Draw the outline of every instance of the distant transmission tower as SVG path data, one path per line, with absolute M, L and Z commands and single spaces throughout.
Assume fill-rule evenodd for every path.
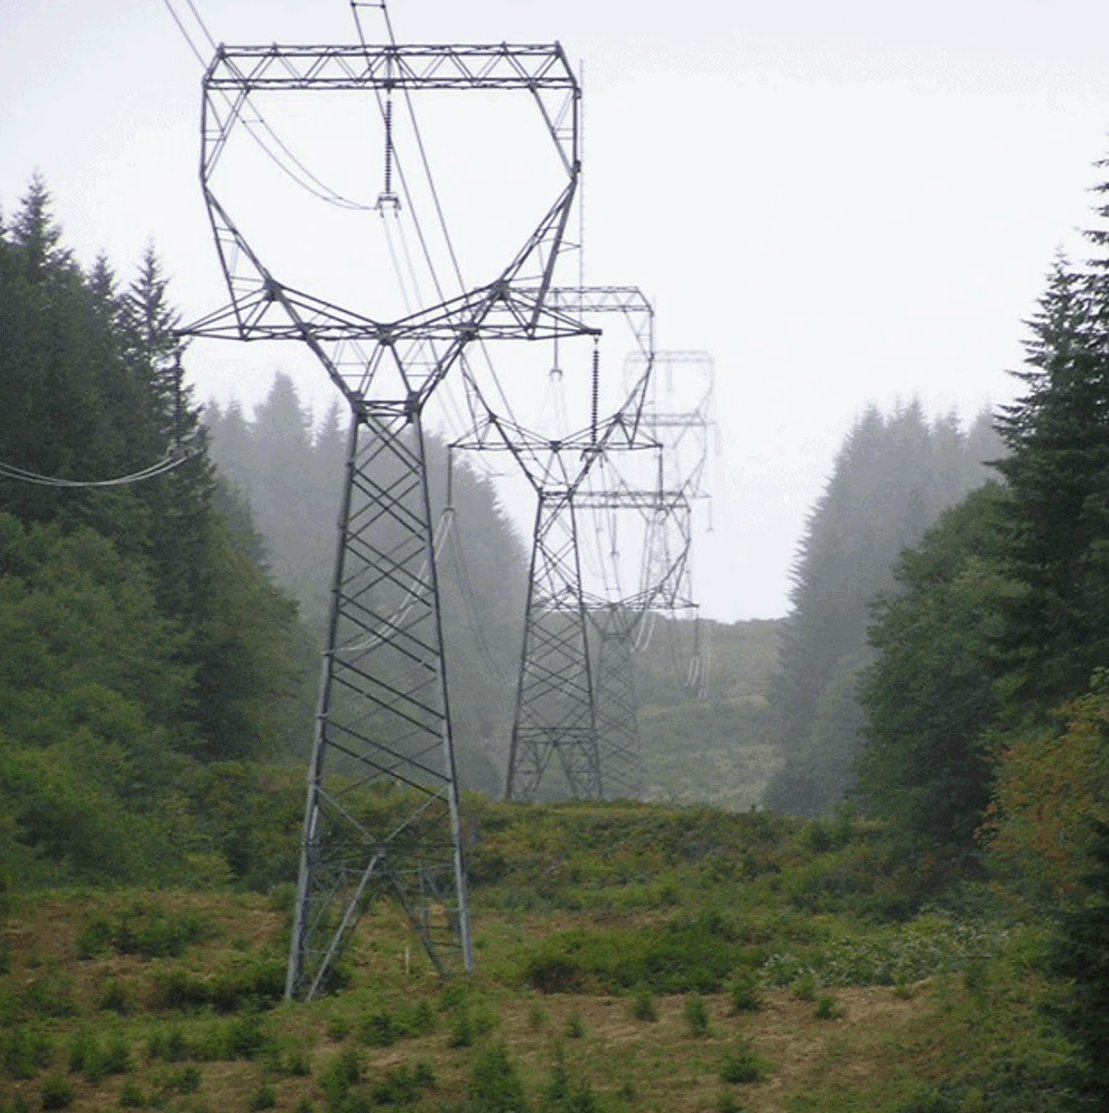
M 644 567 L 644 584 L 653 585 L 652 612 L 669 618 L 666 628 L 672 665 L 680 682 L 703 699 L 707 687 L 706 652 L 694 588 L 691 556 L 696 506 L 709 501 L 706 477 L 710 438 L 715 424 L 713 409 L 715 366 L 711 353 L 698 350 L 664 350 L 654 353 L 650 389 L 643 408 L 643 427 L 661 447 L 662 473 L 652 519 Z M 636 355 L 629 357 L 628 375 L 639 373 L 641 361 Z M 636 635 L 641 648 L 650 635 L 649 627 Z M 683 645 L 681 627 L 688 627 Z
M 525 427 L 503 415 L 473 370 L 466 378 L 476 425 L 473 435 L 456 447 L 511 453 L 537 497 L 521 659 L 509 755 L 506 795 L 509 799 L 536 799 L 553 764 L 562 780 L 547 791 L 576 798 L 597 799 L 606 794 L 588 626 L 587 590 L 576 498 L 593 466 L 609 454 L 652 447 L 640 432 L 640 413 L 649 379 L 654 340 L 653 309 L 638 288 L 627 286 L 581 286 L 548 289 L 547 302 L 552 312 L 566 316 L 566 335 L 573 335 L 573 321 L 579 336 L 594 337 L 589 378 L 577 395 L 583 402 L 571 413 L 554 404 L 540 427 Z M 633 382 L 601 387 L 599 322 L 613 315 L 627 323 L 640 364 Z M 561 386 L 564 375 L 556 350 L 555 366 L 548 371 L 553 384 Z
M 434 391 L 469 346 L 490 339 L 532 339 L 565 327 L 545 306 L 579 178 L 577 82 L 560 46 L 366 46 L 220 46 L 205 76 L 201 179 L 231 304 L 190 326 L 190 335 L 248 340 L 291 340 L 308 346 L 350 405 L 351 426 L 327 635 L 310 769 L 287 989 L 287 996 L 308 999 L 322 991 L 360 916 L 378 894 L 398 898 L 434 964 L 443 972 L 473 968 L 465 873 L 423 426 L 424 409 Z M 450 241 L 439 254 L 455 272 L 457 295 L 445 296 L 428 247 L 436 228 L 418 224 L 413 195 L 444 220 L 411 99 L 425 91 L 523 91 L 536 106 L 554 150 L 559 191 L 513 256 L 485 285 L 465 286 Z M 277 270 L 294 264 L 284 239 L 305 231 L 291 219 L 282 221 L 265 262 L 252 228 L 265 217 L 260 180 L 239 189 L 238 208 L 224 194 L 250 164 L 254 146 L 232 142 L 245 134 L 292 182 L 333 211 L 373 212 L 379 219 L 395 263 L 408 258 L 410 272 L 393 286 L 405 295 L 403 312 L 383 320 L 303 291 L 277 277 Z M 383 131 L 382 189 L 375 202 L 360 203 L 322 183 L 262 114 L 263 101 L 280 111 L 309 92 L 323 94 L 329 110 L 308 122 L 305 138 L 334 127 L 339 98 L 361 93 L 369 111 L 352 118 L 359 129 L 374 120 Z M 428 181 L 418 192 L 413 174 L 406 175 L 393 99 L 410 114 L 408 166 L 422 167 Z M 334 135 L 341 155 L 361 148 L 357 132 Z M 371 278 L 384 268 L 374 259 L 363 271 Z M 404 227 L 419 246 L 409 250 Z M 420 288 L 435 292 L 430 306 Z

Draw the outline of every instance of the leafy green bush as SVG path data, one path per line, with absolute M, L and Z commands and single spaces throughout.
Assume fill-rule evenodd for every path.
M 812 970 L 805 970 L 791 983 L 790 987 L 794 995 L 798 1000 L 807 1001 L 812 1001 L 816 1000 L 817 980 Z
M 561 1045 L 556 1045 L 554 1061 L 548 1082 L 541 1095 L 539 1107 L 540 1113 L 599 1113 L 600 1106 L 588 1079 L 572 1076 L 567 1065 L 565 1051 Z
M 78 958 L 82 960 L 88 960 L 99 956 L 108 952 L 111 948 L 114 933 L 111 925 L 107 918 L 101 915 L 94 915 L 86 920 L 78 934 L 75 942 Z
M 922 916 L 908 923 L 841 939 L 825 947 L 819 966 L 821 981 L 826 985 L 889 985 L 918 981 L 933 974 L 962 970 L 968 963 L 999 954 L 1004 948 L 1009 934 L 1008 929 L 995 923 L 953 921 L 941 916 Z
M 62 1018 L 77 1015 L 77 1006 L 74 996 L 74 980 L 59 967 L 51 966 L 43 974 L 32 981 L 22 993 L 21 1008 L 30 1015 L 48 1018 Z
M 240 1059 L 253 1060 L 273 1048 L 273 1039 L 262 1017 L 252 1012 L 232 1018 L 227 1024 L 224 1037 L 225 1057 L 229 1059 Z
M 151 1061 L 180 1062 L 199 1056 L 181 1028 L 177 1025 L 164 1029 L 158 1029 L 148 1037 L 146 1050 L 147 1056 Z
M 428 1002 L 422 1001 L 411 1007 L 402 1007 L 392 1011 L 378 1010 L 361 1018 L 357 1030 L 358 1039 L 365 1045 L 382 1047 L 391 1045 L 401 1038 L 422 1036 L 434 1030 L 436 1023 L 435 1015 Z
M 737 926 L 711 910 L 700 915 L 634 931 L 629 929 L 574 929 L 546 936 L 523 960 L 523 981 L 546 993 L 623 992 L 642 985 L 657 993 L 716 992 L 722 987 L 732 969 L 744 959 Z
M 105 1055 L 97 1035 L 87 1028 L 81 1028 L 71 1037 L 68 1050 L 68 1070 L 72 1073 L 83 1073 L 88 1081 L 95 1083 L 101 1081 L 108 1072 Z
M 99 1002 L 99 1009 L 116 1013 L 120 1015 L 126 1015 L 132 1011 L 133 1005 L 125 986 L 117 980 L 113 979 L 105 983 Z

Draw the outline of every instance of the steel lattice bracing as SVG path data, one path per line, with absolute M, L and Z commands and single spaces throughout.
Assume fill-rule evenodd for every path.
M 380 894 L 399 899 L 435 965 L 444 972 L 472 967 L 462 839 L 422 427 L 425 405 L 468 346 L 490 339 L 532 339 L 581 330 L 546 302 L 577 188 L 579 88 L 560 46 L 361 46 L 220 47 L 204 79 L 200 181 L 230 302 L 183 331 L 195 336 L 256 341 L 294 341 L 308 347 L 351 408 L 352 429 L 330 617 L 309 778 L 296 911 L 287 982 L 288 996 L 310 998 L 323 988 L 360 916 Z M 411 164 L 422 165 L 428 179 L 421 197 L 439 206 L 411 96 L 422 91 L 513 94 L 536 108 L 556 188 L 540 191 L 540 204 L 479 285 L 464 282 L 444 221 L 438 221 L 438 248 L 413 214 L 411 175 L 404 177 L 392 98 L 396 91 L 408 113 Z M 350 243 L 369 244 L 368 212 L 389 248 L 359 256 L 360 273 L 379 280 L 388 258 L 406 258 L 412 273 L 378 281 L 374 297 L 385 301 L 403 288 L 402 309 L 375 316 L 362 306 L 357 280 L 328 299 L 306 291 L 286 270 L 307 264 L 330 282 L 332 270 L 320 264 L 327 247 L 311 223 L 282 218 L 276 226 L 256 225 L 259 182 L 244 190 L 239 151 L 261 147 L 272 164 L 319 201 L 363 219 L 349 230 Z M 282 106 L 313 93 L 365 98 L 355 135 L 342 134 L 342 148 L 362 149 L 363 129 L 379 125 L 384 139 L 384 186 L 375 205 L 351 203 L 317 179 L 263 118 L 261 104 Z M 444 291 L 436 268 L 449 256 L 456 281 L 451 295 Z M 405 234 L 419 239 L 423 260 L 393 250 Z M 500 232 L 501 213 L 488 206 L 484 238 Z M 419 290 L 435 291 L 433 305 L 419 299 Z
M 573 797 L 595 799 L 603 793 L 586 618 L 582 597 L 580 560 L 573 504 L 566 492 L 542 492 L 537 508 L 525 624 L 525 632 L 509 763 L 507 796 L 511 799 L 534 799 L 554 758 L 565 782 L 555 790 Z
M 703 699 L 708 688 L 703 635 L 693 586 L 690 554 L 692 546 L 694 506 L 708 500 L 705 479 L 710 434 L 713 427 L 714 360 L 708 352 L 693 350 L 656 352 L 651 392 L 644 407 L 643 424 L 663 447 L 664 487 L 681 493 L 681 499 L 659 504 L 656 543 L 651 552 L 652 578 L 669 585 L 656 606 L 673 620 L 666 625 L 673 670 L 685 687 Z M 690 626 L 686 645 L 680 644 L 681 626 Z
M 475 429 L 454 447 L 480 451 L 506 451 L 513 456 L 535 493 L 537 504 L 517 696 L 509 754 L 506 794 L 509 799 L 533 799 L 540 794 L 596 799 L 605 793 L 580 543 L 574 500 L 591 470 L 608 455 L 656 447 L 640 430 L 640 415 L 649 379 L 653 340 L 653 309 L 639 289 L 631 286 L 550 287 L 545 300 L 552 313 L 566 316 L 566 329 L 557 335 L 593 339 L 592 384 L 560 426 L 556 411 L 544 415 L 556 422 L 542 429 L 526 428 L 496 409 L 474 370 L 469 371 L 466 380 Z M 632 349 L 641 362 L 633 382 L 619 381 L 602 406 L 599 360 L 600 320 L 620 318 L 631 329 Z M 520 296 L 535 297 L 538 291 L 521 286 Z M 556 366 L 551 375 L 561 383 L 564 371 Z M 552 768 L 559 772 L 557 782 L 547 776 Z
M 620 465 L 631 458 L 626 453 L 608 456 L 590 476 L 591 483 L 576 496 L 579 511 L 638 520 L 642 527 L 643 541 L 639 562 L 637 591 L 625 587 L 615 569 L 605 597 L 587 596 L 599 755 L 606 798 L 642 798 L 646 790 L 646 775 L 639 733 L 634 661 L 636 652 L 649 638 L 657 611 L 670 607 L 681 577 L 686 555 L 684 549 L 662 561 L 660 551 L 669 539 L 668 520 L 689 511 L 683 491 L 640 485 L 621 473 Z M 664 470 L 660 446 L 649 452 L 649 472 L 661 483 Z
M 605 797 L 643 799 L 646 789 L 646 778 L 638 725 L 638 709 L 633 660 L 635 634 L 642 617 L 642 612 L 631 612 L 617 605 L 590 608 L 589 614 L 595 633 L 595 699 L 599 753 L 603 772 Z
M 311 998 L 321 987 L 363 909 L 382 893 L 399 898 L 435 964 L 444 972 L 467 970 L 472 964 L 461 851 L 459 805 L 453 755 L 421 422 L 364 411 L 353 419 L 328 637 L 311 765 L 288 995 Z

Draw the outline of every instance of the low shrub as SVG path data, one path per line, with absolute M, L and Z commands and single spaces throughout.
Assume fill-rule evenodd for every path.
M 691 993 L 685 1000 L 683 1007 L 683 1016 L 690 1035 L 699 1038 L 707 1036 L 709 1032 L 709 1016 L 706 1004 L 702 996 L 698 993 Z
M 113 1012 L 120 1015 L 126 1015 L 133 1011 L 133 1003 L 124 985 L 117 980 L 113 979 L 104 984 L 99 1003 L 99 1010 Z
M 73 1104 L 75 1097 L 73 1089 L 65 1075 L 54 1073 L 44 1079 L 40 1089 L 41 1108 L 45 1111 L 66 1109 Z
M 246 960 L 209 976 L 197 975 L 181 969 L 159 970 L 153 974 L 153 1005 L 158 1008 L 189 1010 L 212 1008 L 219 1012 L 229 1013 L 251 1008 L 264 1008 L 276 1004 L 283 998 L 285 985 L 285 965 L 275 958 Z
M 349 1091 L 361 1081 L 363 1068 L 361 1056 L 356 1049 L 347 1047 L 341 1050 L 331 1059 L 321 1073 L 319 1081 L 321 1090 L 332 1109 L 340 1107 Z
M 733 1014 L 759 1011 L 764 1003 L 760 981 L 758 977 L 754 972 L 747 970 L 742 970 L 733 975 L 728 987 L 729 998 Z
M 276 1104 L 276 1093 L 268 1083 L 262 1082 L 252 1094 L 248 1103 L 248 1109 L 252 1111 L 259 1111 L 273 1108 Z
M 655 1022 L 658 1018 L 653 996 L 648 989 L 642 988 L 634 996 L 631 1008 L 631 1014 L 636 1019 L 648 1022 Z
M 31 1016 L 54 1019 L 75 1016 L 78 1010 L 74 995 L 74 980 L 61 969 L 53 966 L 31 982 L 23 992 L 20 1004 L 22 1011 Z
M 200 1090 L 202 1082 L 202 1077 L 198 1068 L 190 1065 L 172 1072 L 165 1076 L 162 1082 L 162 1088 L 166 1093 L 187 1094 L 194 1093 Z
M 722 1081 L 732 1084 L 746 1084 L 760 1081 L 769 1072 L 769 1064 L 765 1058 L 755 1052 L 749 1039 L 740 1039 L 724 1054 L 719 1069 L 719 1075 Z
M 17 1025 L 0 1032 L 0 1058 L 7 1074 L 15 1080 L 28 1080 L 34 1078 L 39 1072 L 50 1065 L 52 1058 L 52 1046 L 47 1036 L 41 1031 L 29 1025 Z
M 502 1041 L 494 1041 L 488 1045 L 476 1056 L 467 1088 L 467 1097 L 473 1109 L 486 1113 L 526 1113 L 529 1107 L 518 1070 Z
M 600 1106 L 588 1078 L 571 1076 L 564 1049 L 561 1045 L 556 1045 L 555 1056 L 548 1083 L 542 1092 L 539 1105 L 540 1113 L 599 1113 Z
M 415 1065 L 402 1064 L 387 1070 L 383 1078 L 373 1084 L 370 1090 L 370 1099 L 377 1105 L 398 1105 L 411 1106 L 419 1100 L 423 1090 L 434 1087 L 435 1079 L 433 1070 L 426 1061 L 420 1060 Z
M 124 1079 L 120 1092 L 118 1103 L 122 1108 L 144 1108 L 150 1101 L 137 1082 L 131 1075 Z
M 192 908 L 178 913 L 167 910 L 164 905 L 138 902 L 111 920 L 101 915 L 90 916 L 76 938 L 78 957 L 88 959 L 113 950 L 119 954 L 132 954 L 147 958 L 180 957 L 189 946 L 210 936 L 211 930 L 207 917 Z
M 644 929 L 575 929 L 546 936 L 524 959 L 522 980 L 545 993 L 624 992 L 642 985 L 657 993 L 718 992 L 734 967 L 742 963 L 744 950 L 738 926 L 712 910 L 695 916 Z
M 436 1017 L 430 1005 L 425 1001 L 408 1008 L 403 1007 L 392 1011 L 379 1010 L 363 1017 L 357 1026 L 357 1037 L 364 1045 L 382 1047 L 391 1045 L 401 1038 L 423 1036 L 436 1028 Z

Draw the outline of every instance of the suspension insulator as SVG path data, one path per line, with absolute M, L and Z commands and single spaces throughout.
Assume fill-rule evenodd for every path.
M 597 444 L 599 398 L 599 348 L 595 343 L 592 356 L 592 396 L 591 419 L 591 428 L 592 444 Z
M 390 207 L 395 209 L 399 208 L 399 200 L 392 188 L 393 164 L 393 103 L 390 94 L 385 101 L 384 110 L 385 143 L 384 152 L 384 175 L 383 190 L 379 195 L 376 207 L 380 210 Z

